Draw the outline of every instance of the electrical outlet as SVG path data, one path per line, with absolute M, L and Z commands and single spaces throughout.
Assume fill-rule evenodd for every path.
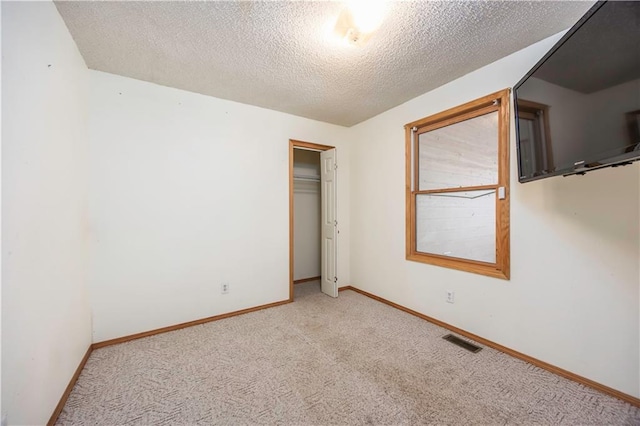
M 229 284 L 227 283 L 222 283 L 221 286 L 221 294 L 228 294 L 229 290 Z
M 455 295 L 454 291 L 448 290 L 446 293 L 446 302 L 451 303 L 453 304 L 455 299 Z

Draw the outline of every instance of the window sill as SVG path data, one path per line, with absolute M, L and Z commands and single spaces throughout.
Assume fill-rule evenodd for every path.
M 407 260 L 439 266 L 487 276 L 506 280 L 510 279 L 510 272 L 508 268 L 500 268 L 496 265 L 487 263 L 467 260 L 442 256 L 419 253 L 411 253 L 406 256 Z

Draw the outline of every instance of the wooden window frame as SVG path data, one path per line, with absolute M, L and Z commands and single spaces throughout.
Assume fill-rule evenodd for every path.
M 508 280 L 510 276 L 510 221 L 509 216 L 510 208 L 509 201 L 510 197 L 509 182 L 510 88 L 500 91 L 405 125 L 406 175 L 406 259 L 410 260 L 489 276 Z M 417 251 L 416 224 L 416 198 L 420 194 L 449 192 L 482 189 L 495 189 L 497 193 L 500 187 L 505 187 L 505 199 L 496 196 L 496 262 L 492 263 L 427 253 Z M 498 112 L 498 182 L 494 185 L 419 191 L 418 180 L 418 155 L 412 155 L 418 152 L 418 143 L 420 134 L 480 116 L 494 111 Z M 415 182 L 415 190 L 411 187 Z M 413 132 L 416 138 L 411 138 Z

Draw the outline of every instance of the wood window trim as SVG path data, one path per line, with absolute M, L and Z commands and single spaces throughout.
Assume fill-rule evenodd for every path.
M 405 204 L 406 214 L 406 259 L 439 266 L 508 280 L 510 276 L 510 223 L 509 219 L 510 205 L 509 170 L 509 126 L 510 89 L 505 89 L 467 103 L 407 124 L 405 126 L 405 184 L 406 200 Z M 498 181 L 496 185 L 485 185 L 486 189 L 505 187 L 505 199 L 501 200 L 496 196 L 496 263 L 491 263 L 418 252 L 416 248 L 416 198 L 418 194 L 430 193 L 429 190 L 418 190 L 418 183 L 416 179 L 416 190 L 412 190 L 413 179 L 417 177 L 417 155 L 413 156 L 414 148 L 412 144 L 412 129 L 417 128 L 415 139 L 417 144 L 419 134 L 492 112 L 498 111 Z M 438 192 L 459 191 L 460 187 L 436 191 Z

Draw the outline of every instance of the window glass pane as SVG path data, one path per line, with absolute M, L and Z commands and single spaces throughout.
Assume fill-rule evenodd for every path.
M 495 190 L 470 191 L 430 194 L 418 194 L 416 201 L 416 243 L 418 252 L 448 256 L 492 263 L 496 263 L 496 222 L 495 209 L 496 201 Z
M 464 187 L 497 184 L 498 178 L 498 111 L 487 114 L 424 133 L 419 135 L 419 190 L 425 190 Z

